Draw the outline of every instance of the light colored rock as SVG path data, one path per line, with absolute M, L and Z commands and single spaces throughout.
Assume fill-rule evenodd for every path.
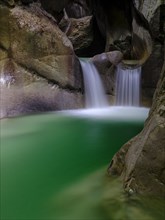
M 163 0 L 142 0 L 144 1 L 139 1 L 136 5 L 138 9 L 144 16 L 146 18 L 150 25 L 151 31 L 152 29 L 152 34 L 154 38 L 159 38 L 159 35 L 163 35 L 163 31 L 165 31 L 165 1 Z M 163 27 L 164 25 L 164 29 Z
M 54 19 L 45 15 L 44 11 L 40 8 L 38 4 L 33 4 L 29 6 L 16 6 L 13 8 L 8 8 L 0 4 L 0 14 L 4 15 L 0 17 L 0 24 L 1 28 L 0 37 L 0 43 L 1 47 L 0 52 L 0 69 L 1 99 L 1 114 L 3 117 L 8 116 L 31 112 L 57 110 L 82 107 L 83 103 L 82 96 L 79 91 L 82 86 L 82 82 L 81 71 L 79 61 L 73 50 L 72 44 L 65 34 L 59 29 Z
M 1 91 L 0 101 L 1 105 L 0 106 L 0 118 L 7 117 L 15 116 L 24 114 L 44 112 L 45 111 L 54 111 L 58 110 L 69 109 L 82 108 L 83 102 L 83 96 L 78 91 L 74 90 L 70 90 L 66 88 L 65 89 L 57 85 L 52 83 L 48 83 L 47 79 L 45 79 L 34 73 L 30 72 L 26 69 L 17 64 L 11 59 L 8 59 L 0 61 L 0 87 Z
M 142 0 L 140 1 L 136 1 L 138 10 L 143 13 L 143 14 L 148 21 L 150 22 L 155 13 L 155 12 L 160 5 L 164 3 L 163 2 L 162 0 Z
M 70 25 L 70 29 L 68 31 L 67 35 L 68 37 L 71 41 L 73 45 L 75 51 L 78 50 L 82 50 L 80 49 L 86 48 L 90 45 L 93 39 L 92 21 L 92 17 L 90 16 L 86 16 L 88 17 L 85 17 L 77 19 L 70 19 L 71 24 Z
M 106 53 L 109 60 L 113 65 L 117 65 L 118 64 L 122 61 L 123 58 L 123 54 L 119 51 L 110 51 L 112 52 L 108 52 Z

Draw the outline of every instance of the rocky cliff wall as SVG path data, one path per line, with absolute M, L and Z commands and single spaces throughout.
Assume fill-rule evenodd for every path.
M 135 137 L 123 146 L 120 150 L 114 157 L 112 161 L 108 170 L 110 175 L 118 175 L 122 178 L 125 190 L 129 193 L 137 193 L 165 197 L 165 62 L 161 72 L 161 76 L 157 85 L 157 88 L 154 95 L 153 102 L 149 115 L 149 116 L 141 133 Z

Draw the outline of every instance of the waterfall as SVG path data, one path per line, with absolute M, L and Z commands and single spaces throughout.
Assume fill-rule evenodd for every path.
M 93 63 L 88 61 L 80 60 L 81 65 L 83 74 L 84 84 L 85 94 L 85 98 L 86 108 L 98 108 L 107 107 L 108 105 L 108 103 L 104 89 L 101 79 L 97 70 Z
M 139 106 L 140 104 L 140 87 L 141 71 L 141 67 L 136 68 L 132 69 L 122 69 L 119 64 L 117 68 L 116 91 L 116 103 L 117 105 L 134 106 Z

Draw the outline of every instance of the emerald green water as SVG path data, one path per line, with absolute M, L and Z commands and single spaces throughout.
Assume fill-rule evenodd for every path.
M 69 188 L 82 181 L 90 175 L 98 170 L 103 166 L 107 166 L 115 152 L 128 140 L 143 129 L 143 121 L 131 121 L 101 120 L 60 115 L 48 114 L 38 115 L 6 119 L 1 120 L 1 213 L 1 220 L 46 219 L 44 220 L 52 219 L 89 219 L 96 218 L 97 211 L 91 208 L 91 213 L 82 214 L 78 210 L 77 206 L 83 210 L 88 203 L 88 208 L 93 207 L 94 196 L 99 202 L 99 193 L 93 189 L 84 191 L 90 199 L 82 203 L 81 196 L 76 200 L 74 200 L 76 192 L 69 197 L 70 205 L 72 204 L 71 212 L 64 211 L 69 206 L 64 201 L 68 201 L 68 196 L 64 194 Z M 90 186 L 93 180 L 89 178 Z M 63 201 L 60 206 L 59 201 Z M 98 183 L 101 180 L 97 178 Z M 80 185 L 79 190 L 81 189 L 81 184 L 77 184 Z
M 52 220 L 55 212 L 57 219 L 62 220 L 67 219 L 71 219 L 100 220 L 165 220 L 165 201 L 160 198 L 140 196 L 135 194 L 133 195 L 129 195 L 123 192 L 122 184 L 119 179 L 110 177 L 107 176 L 106 171 L 107 167 L 105 166 L 100 169 L 84 178 L 84 179 L 73 184 L 65 190 L 61 192 L 58 196 L 53 197 L 50 204 L 52 215 Z

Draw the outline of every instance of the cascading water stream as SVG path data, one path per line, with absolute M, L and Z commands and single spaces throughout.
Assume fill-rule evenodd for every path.
M 128 106 L 139 106 L 140 104 L 140 87 L 141 71 L 141 67 L 136 68 L 132 69 L 124 69 L 119 66 L 121 65 L 118 65 L 117 70 L 116 90 L 117 95 L 116 96 L 116 103 L 117 105 Z
M 83 74 L 84 82 L 85 94 L 85 98 L 86 108 L 101 108 L 106 107 L 108 106 L 108 102 L 101 79 L 97 70 L 93 63 L 88 61 L 80 60 L 81 65 Z

